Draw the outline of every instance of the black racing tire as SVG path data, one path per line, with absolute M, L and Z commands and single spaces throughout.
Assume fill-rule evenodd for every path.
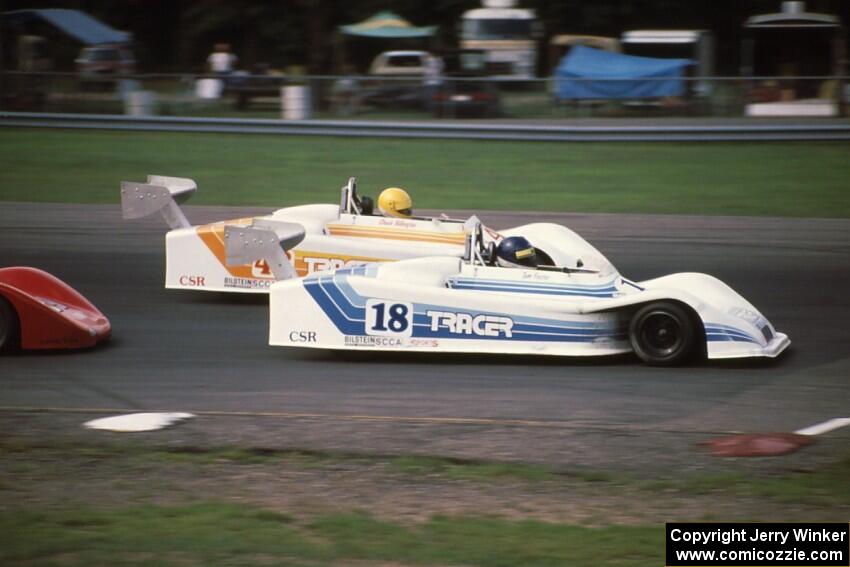
M 685 307 L 674 302 L 660 301 L 645 305 L 636 312 L 630 323 L 629 336 L 633 350 L 645 363 L 655 366 L 673 366 L 680 365 L 690 360 L 696 353 L 700 334 L 696 317 Z
M 0 352 L 10 351 L 18 345 L 20 330 L 19 319 L 16 311 L 9 301 L 0 296 Z

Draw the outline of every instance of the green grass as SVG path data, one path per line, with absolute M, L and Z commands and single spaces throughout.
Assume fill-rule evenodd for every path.
M 437 457 L 417 456 L 401 456 L 390 459 L 388 463 L 391 469 L 405 474 L 439 476 L 451 479 L 485 481 L 501 479 L 519 479 L 531 481 L 553 480 L 558 478 L 555 470 L 547 466 L 518 463 L 491 462 L 477 461 L 462 461 Z
M 312 531 L 333 542 L 334 551 L 341 556 L 367 560 L 396 561 L 413 564 L 504 566 L 596 565 L 603 564 L 628 565 L 648 565 L 663 560 L 663 528 L 614 526 L 594 528 L 529 521 L 516 522 L 492 518 L 453 518 L 437 517 L 413 529 L 376 520 L 366 515 L 353 514 L 321 518 L 310 525 Z
M 614 526 L 593 528 L 562 524 L 475 517 L 450 518 L 436 517 L 414 527 L 388 522 L 360 513 L 324 515 L 300 526 L 288 515 L 252 506 L 210 502 L 184 506 L 143 506 L 101 510 L 58 510 L 47 513 L 20 510 L 0 512 L 0 564 L 73 565 L 209 565 L 266 564 L 312 565 L 341 564 L 354 560 L 416 565 L 537 566 L 614 564 L 623 566 L 661 564 L 663 549 L 663 527 L 634 527 Z
M 754 499 L 761 501 L 770 501 L 791 506 L 806 506 L 827 508 L 837 506 L 850 506 L 850 455 L 845 454 L 830 464 L 814 471 L 800 471 L 779 475 L 756 475 L 733 472 L 723 473 L 700 473 L 687 475 L 672 479 L 661 479 L 649 481 L 627 479 L 619 481 L 650 494 L 666 492 L 710 498 L 716 495 L 729 498 Z
M 850 505 L 850 456 L 845 456 L 829 466 L 814 472 L 799 472 L 782 476 L 759 478 L 737 474 L 699 475 L 684 478 L 676 484 L 676 488 L 681 491 L 701 495 L 723 493 L 732 493 L 744 496 L 770 500 L 791 505 L 800 504 L 815 506 Z
M 758 215 L 817 217 L 849 217 L 850 143 L 714 144 L 622 143 L 527 143 L 433 140 L 396 140 L 285 136 L 61 131 L 3 128 L 0 134 L 0 200 L 48 202 L 117 203 L 120 180 L 143 180 L 148 172 L 194 178 L 201 188 L 192 202 L 198 204 L 281 206 L 318 202 L 335 202 L 339 188 L 349 176 L 357 176 L 363 193 L 372 195 L 385 186 L 403 186 L 411 192 L 417 207 L 554 211 Z

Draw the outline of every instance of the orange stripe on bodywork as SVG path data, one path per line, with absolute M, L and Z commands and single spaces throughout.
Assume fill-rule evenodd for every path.
M 238 226 L 250 226 L 254 219 L 250 217 L 199 226 L 195 229 L 198 236 L 207 247 L 214 255 L 223 267 L 232 275 L 236 277 L 251 278 L 257 278 L 252 272 L 252 264 L 229 266 L 226 262 L 226 254 L 224 240 L 224 229 L 225 225 Z
M 329 225 L 325 226 L 332 236 L 339 236 L 396 240 L 420 242 L 425 242 L 464 245 L 466 236 L 465 232 L 451 233 L 430 232 L 381 227 L 360 227 L 345 225 Z
M 254 264 L 227 266 L 224 239 L 224 225 L 237 226 L 250 226 L 254 218 L 243 218 L 230 221 L 226 221 L 196 227 L 196 234 L 228 272 L 235 277 L 255 279 L 271 279 L 272 275 L 265 261 L 261 260 Z M 311 271 L 336 266 L 340 267 L 354 263 L 361 263 L 395 261 L 390 259 L 360 256 L 333 254 L 300 250 L 292 250 L 287 253 L 299 277 L 307 276 Z

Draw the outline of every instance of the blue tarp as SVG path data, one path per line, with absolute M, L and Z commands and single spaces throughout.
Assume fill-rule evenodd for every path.
M 685 95 L 684 68 L 693 62 L 687 59 L 662 59 L 632 56 L 595 49 L 579 45 L 572 48 L 567 56 L 562 59 L 555 71 L 557 87 L 556 92 L 558 100 L 577 99 L 633 99 L 681 96 Z
M 13 23 L 18 22 L 22 23 L 36 19 L 42 19 L 84 44 L 89 45 L 119 43 L 125 43 L 131 40 L 130 34 L 116 30 L 87 14 L 78 10 L 62 9 L 33 9 L 31 10 L 20 10 L 4 13 L 2 17 Z

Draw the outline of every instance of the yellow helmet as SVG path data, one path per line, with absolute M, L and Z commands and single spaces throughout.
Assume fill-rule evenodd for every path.
M 412 201 L 407 192 L 403 189 L 395 187 L 383 189 L 378 199 L 378 206 L 384 215 L 404 218 L 412 216 Z

